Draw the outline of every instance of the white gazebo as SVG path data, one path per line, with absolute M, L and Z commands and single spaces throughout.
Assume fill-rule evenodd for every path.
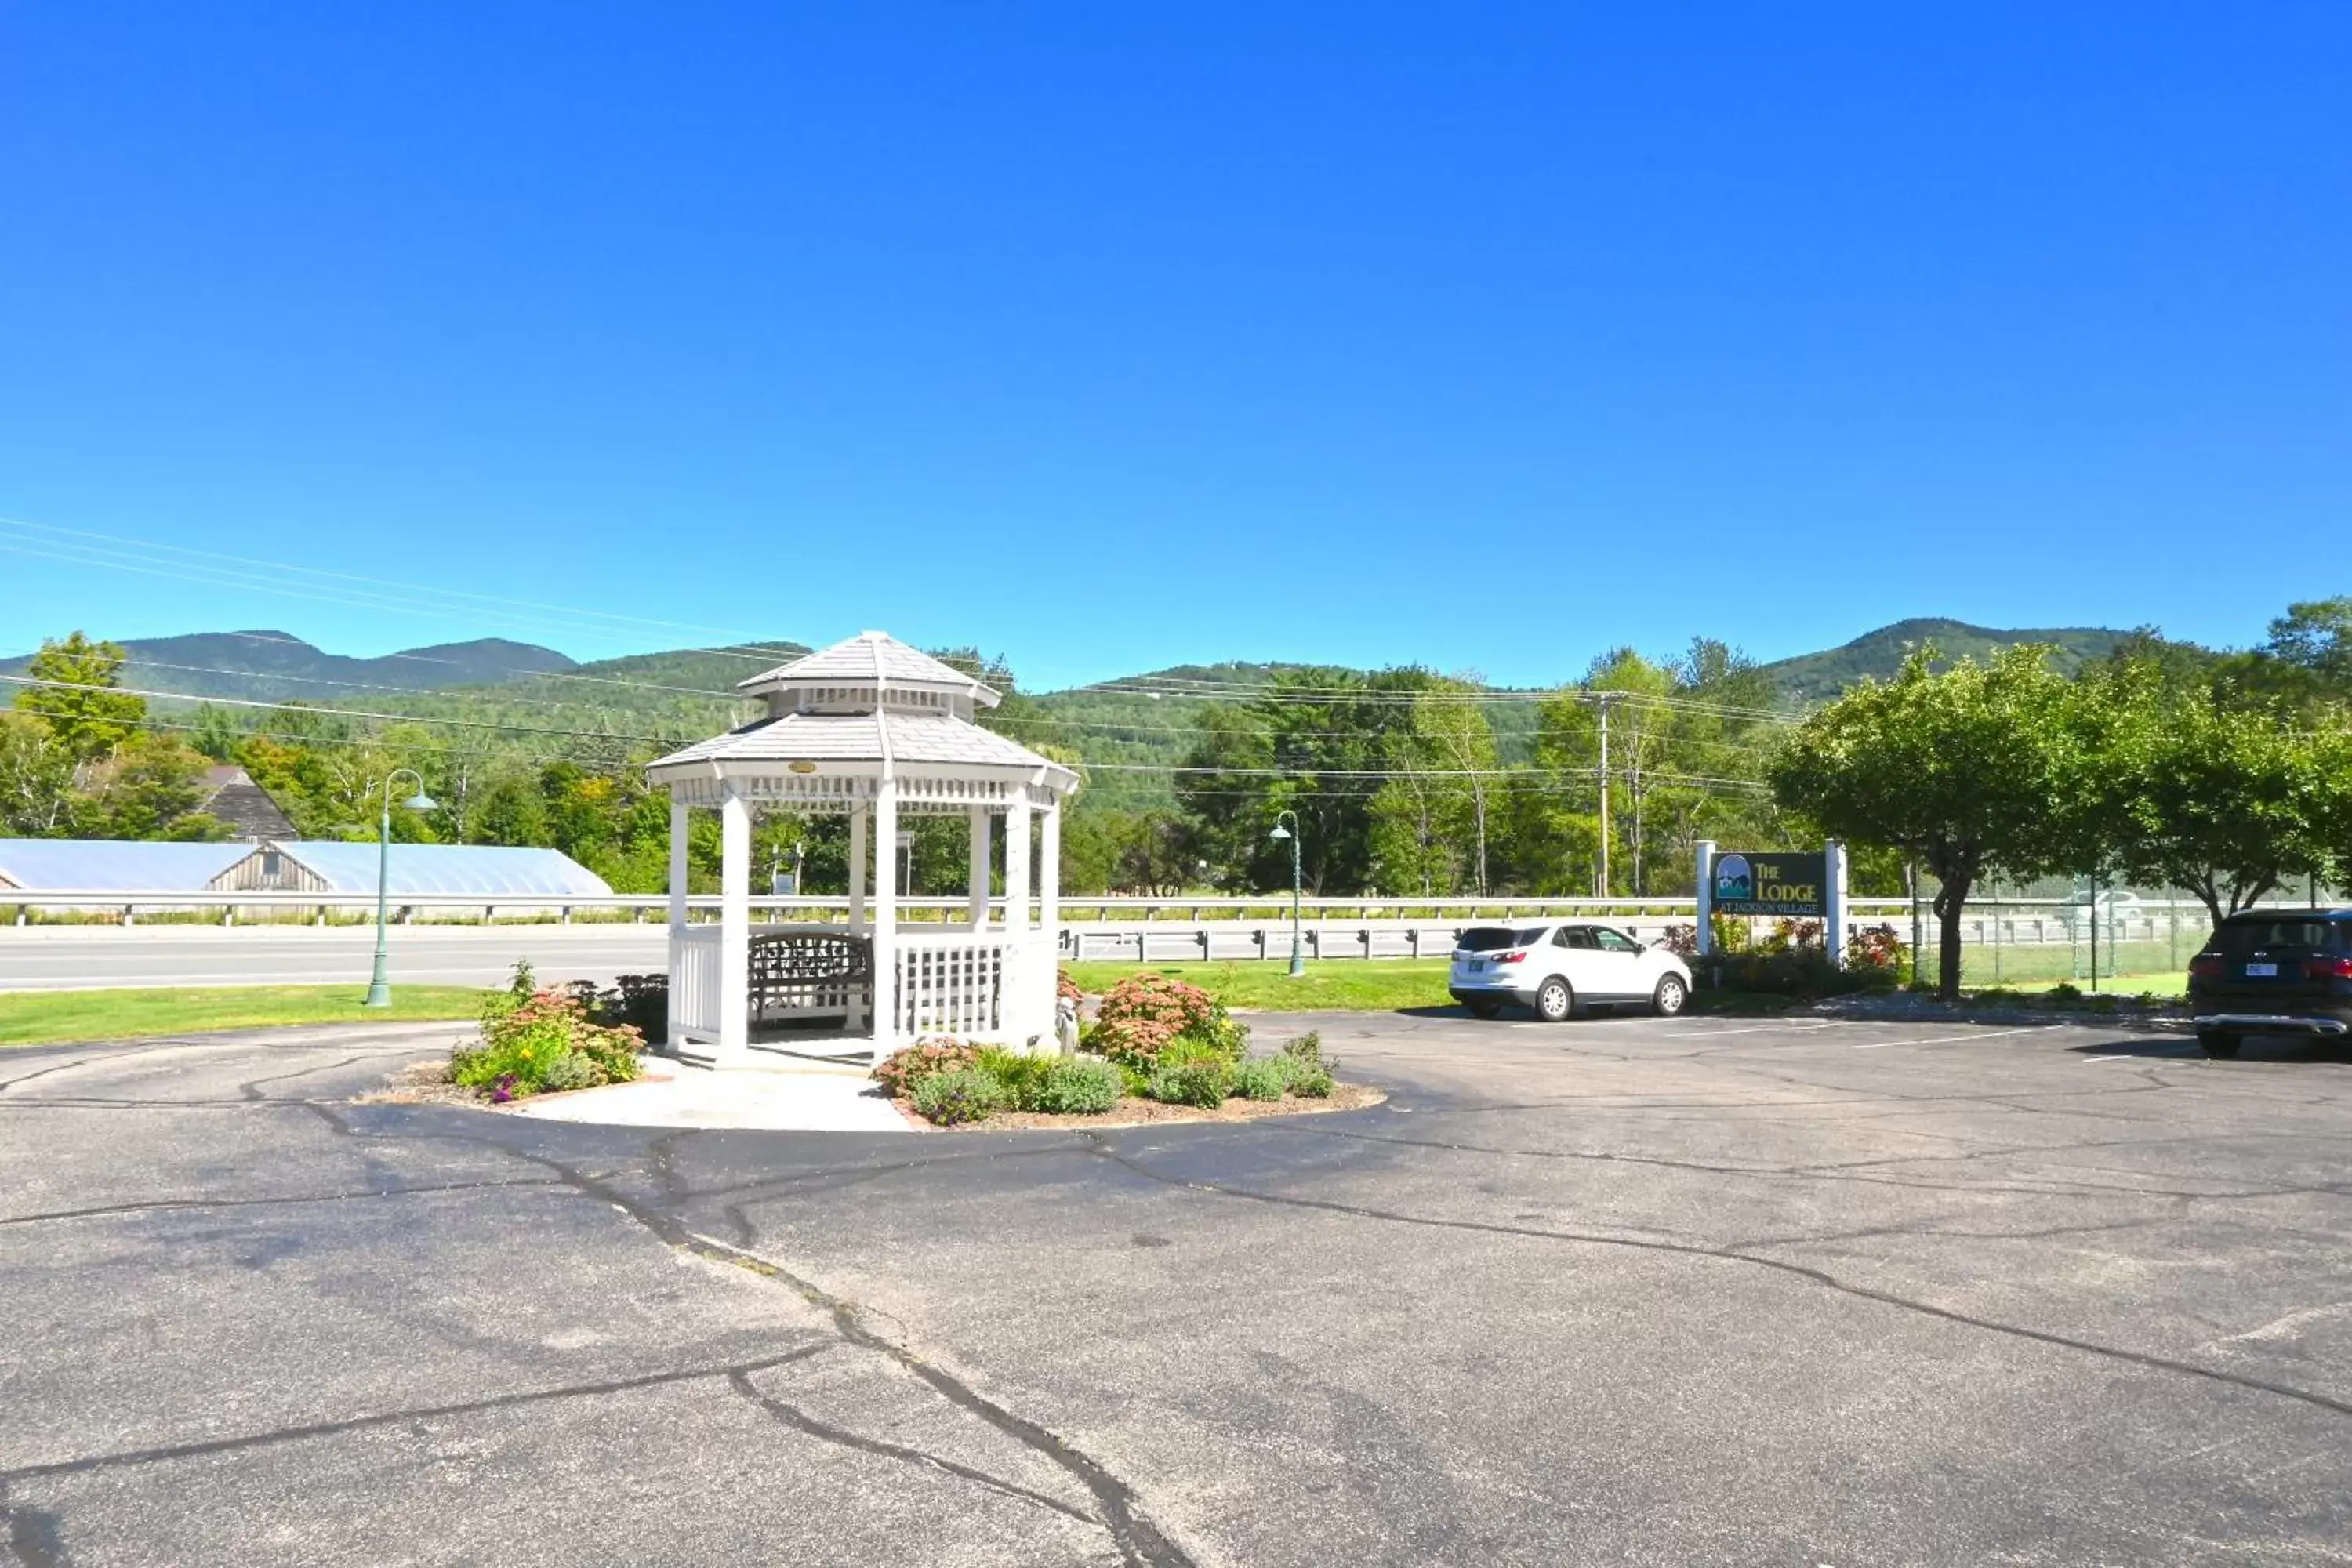
M 1060 808 L 1079 783 L 1074 772 L 975 723 L 975 711 L 1001 700 L 989 686 L 879 632 L 869 631 L 739 683 L 769 709 L 761 720 L 649 764 L 648 781 L 670 791 L 669 1029 L 673 1049 L 701 1047 L 719 1062 L 740 1061 L 759 1032 L 838 1014 L 853 1037 L 869 1027 L 874 1059 L 922 1035 L 943 1034 L 1024 1048 L 1055 1042 Z M 757 808 L 849 816 L 848 913 L 845 925 L 752 924 L 749 904 L 752 814 Z M 971 894 L 966 918 L 950 924 L 900 922 L 895 848 L 901 814 L 964 816 L 970 823 Z M 698 806 L 720 813 L 722 856 L 720 921 L 689 925 L 686 898 L 689 813 Z M 1002 916 L 992 921 L 991 835 L 1001 831 L 1005 851 Z

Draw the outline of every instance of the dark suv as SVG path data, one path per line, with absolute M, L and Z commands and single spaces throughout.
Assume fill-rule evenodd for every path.
M 2352 910 L 2253 910 L 2225 919 L 2189 964 L 2188 997 L 2200 1044 L 2210 1057 L 2233 1057 L 2247 1034 L 2292 1033 L 2339 1037 L 2352 1032 Z

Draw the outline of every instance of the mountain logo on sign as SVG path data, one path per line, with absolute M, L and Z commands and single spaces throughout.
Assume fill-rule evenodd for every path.
M 1753 881 L 1750 865 L 1745 856 L 1735 853 L 1719 858 L 1715 866 L 1715 899 L 1718 901 L 1746 901 L 1754 898 Z

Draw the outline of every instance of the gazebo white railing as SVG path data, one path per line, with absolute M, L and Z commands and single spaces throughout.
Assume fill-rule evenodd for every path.
M 878 632 L 869 632 L 740 683 L 769 704 L 764 719 L 651 763 L 647 777 L 671 793 L 670 1029 L 673 1043 L 735 1060 L 777 1016 L 754 1017 L 753 937 L 849 938 L 871 957 L 863 984 L 841 990 L 843 1029 L 853 1036 L 869 1027 L 876 1058 L 922 1033 L 950 1034 L 1024 1047 L 1053 1039 L 1061 807 L 1078 783 L 1073 772 L 976 724 L 973 713 L 1000 700 L 987 686 Z M 840 925 L 753 926 L 749 891 L 752 816 L 759 809 L 846 814 L 850 825 L 848 920 Z M 971 890 L 965 920 L 950 925 L 900 923 L 895 845 L 901 815 L 961 815 L 969 823 Z M 715 925 L 688 925 L 685 889 L 690 812 L 715 808 L 721 822 L 720 921 Z M 1004 869 L 1001 913 L 992 920 L 992 842 L 1001 835 Z M 828 1013 L 830 996 L 783 1013 Z

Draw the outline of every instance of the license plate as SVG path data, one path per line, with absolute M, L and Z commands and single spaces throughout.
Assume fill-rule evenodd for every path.
M 1486 965 L 1486 961 L 1473 959 L 1466 966 L 1469 972 L 1474 973 L 1483 972 Z
M 2250 963 L 2245 965 L 2244 973 L 2249 978 L 2275 977 L 2279 972 L 2276 963 Z

